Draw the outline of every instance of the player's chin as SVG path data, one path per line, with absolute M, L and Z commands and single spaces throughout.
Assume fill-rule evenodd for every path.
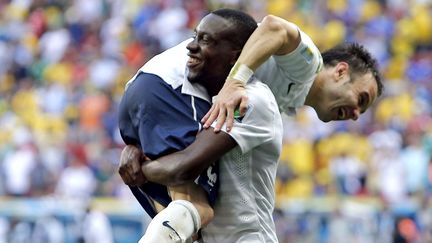
M 189 82 L 193 83 L 196 82 L 196 75 L 195 75 L 188 73 L 186 76 Z
M 187 72 L 186 76 L 189 81 L 189 82 L 194 83 L 196 83 L 198 81 L 199 77 L 199 73 L 195 72 L 192 70 L 187 70 Z

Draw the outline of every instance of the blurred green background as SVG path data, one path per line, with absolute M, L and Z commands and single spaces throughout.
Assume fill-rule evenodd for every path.
M 284 145 L 276 182 L 277 204 L 275 219 L 280 242 L 432 242 L 432 214 L 430 203 L 432 182 L 432 0 L 329 0 L 297 0 L 222 0 L 218 1 L 192 0 L 13 0 L 0 3 L 0 242 L 136 242 L 145 229 L 148 219 L 116 172 L 118 160 L 123 144 L 117 129 L 117 107 L 125 84 L 146 61 L 156 54 L 191 36 L 193 28 L 208 11 L 220 7 L 231 7 L 247 11 L 259 21 L 267 14 L 277 15 L 295 23 L 310 36 L 322 51 L 344 41 L 356 41 L 366 46 L 378 60 L 384 78 L 385 92 L 378 102 L 356 122 L 321 123 L 310 108 L 301 109 L 296 117 L 284 117 Z

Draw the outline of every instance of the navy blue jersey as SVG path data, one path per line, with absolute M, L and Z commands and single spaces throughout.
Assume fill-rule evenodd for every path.
M 125 143 L 141 147 L 149 159 L 156 159 L 162 156 L 184 149 L 194 141 L 197 134 L 202 128 L 200 122 L 201 119 L 210 108 L 210 104 L 205 100 L 181 93 L 181 86 L 175 89 L 156 75 L 147 73 L 140 73 L 127 89 L 121 101 L 119 109 L 119 127 L 121 135 Z M 146 204 L 146 197 L 149 196 L 164 206 L 168 205 L 171 199 L 168 195 L 166 186 L 155 183 L 149 182 L 139 188 L 132 189 L 134 194 L 151 217 L 156 214 L 142 204 Z M 213 204 L 216 196 L 219 181 L 214 178 L 207 178 L 207 171 L 204 171 L 197 182 L 208 192 L 210 204 Z M 210 174 L 218 174 L 218 166 L 211 166 L 212 170 Z M 144 193 L 147 195 L 140 195 Z

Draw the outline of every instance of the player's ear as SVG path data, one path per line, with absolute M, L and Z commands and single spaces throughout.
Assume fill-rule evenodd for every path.
M 335 80 L 339 81 L 339 80 L 343 79 L 344 76 L 349 75 L 349 64 L 345 62 L 340 62 L 336 64 L 335 68 L 334 77 L 335 75 Z

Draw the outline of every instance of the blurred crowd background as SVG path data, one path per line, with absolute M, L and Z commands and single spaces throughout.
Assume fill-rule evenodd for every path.
M 300 109 L 296 118 L 284 116 L 284 144 L 276 186 L 277 204 L 275 216 L 280 242 L 432 242 L 432 214 L 430 197 L 432 190 L 432 6 L 431 0 L 267 0 L 45 0 L 14 0 L 0 2 L 0 242 L 137 242 L 147 222 L 143 211 L 136 203 L 128 188 L 124 186 L 117 172 L 117 164 L 123 144 L 117 129 L 117 109 L 125 84 L 146 61 L 156 54 L 191 36 L 193 28 L 208 11 L 222 6 L 245 10 L 258 20 L 270 13 L 294 22 L 310 36 L 322 51 L 344 41 L 356 41 L 366 46 L 378 59 L 386 90 L 376 104 L 357 121 L 321 123 L 310 109 Z

